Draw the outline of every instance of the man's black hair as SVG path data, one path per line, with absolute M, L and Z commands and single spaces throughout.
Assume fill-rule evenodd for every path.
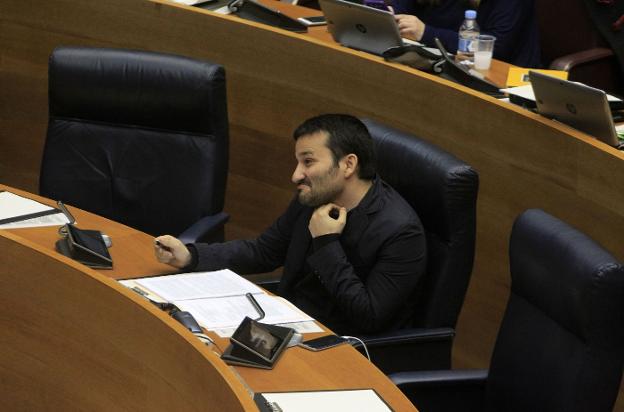
M 345 156 L 352 153 L 356 155 L 358 159 L 357 175 L 361 179 L 369 180 L 373 179 L 376 173 L 375 162 L 375 152 L 374 143 L 370 134 L 367 128 L 360 120 L 353 116 L 344 114 L 325 114 L 308 119 L 297 128 L 292 135 L 296 141 L 302 136 L 314 134 L 320 132 L 325 132 L 329 135 L 326 144 L 332 153 L 335 165 Z

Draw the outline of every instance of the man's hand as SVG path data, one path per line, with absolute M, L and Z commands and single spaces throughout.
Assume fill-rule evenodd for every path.
M 180 269 L 188 266 L 191 262 L 192 257 L 188 249 L 181 241 L 174 237 L 169 235 L 165 235 L 156 238 L 154 247 L 157 260 L 162 263 L 168 264 Z
M 331 203 L 317 208 L 312 215 L 309 224 L 309 230 L 313 238 L 329 234 L 340 234 L 343 230 L 346 223 L 347 213 L 346 209 Z M 337 220 L 329 215 L 334 210 L 338 211 L 338 215 Z
M 412 40 L 419 41 L 421 40 L 424 34 L 425 28 L 425 24 L 419 19 L 415 16 L 411 15 L 399 14 L 400 15 L 395 15 L 395 17 L 399 30 L 401 36 Z

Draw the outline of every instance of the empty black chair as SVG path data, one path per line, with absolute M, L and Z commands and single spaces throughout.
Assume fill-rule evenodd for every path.
M 224 224 L 228 217 L 223 211 L 228 164 L 228 121 L 226 101 L 225 73 L 222 66 L 173 55 L 143 51 L 76 47 L 60 47 L 51 54 L 49 65 L 49 121 L 40 177 L 40 194 L 54 198 L 154 235 L 171 234 L 181 237 L 185 241 L 208 240 L 222 240 Z
M 477 172 L 469 165 L 441 149 L 414 136 L 383 125 L 374 121 L 364 119 L 376 145 L 378 174 L 399 192 L 418 214 L 425 229 L 427 241 L 427 270 L 415 295 L 412 328 L 365 338 L 373 362 L 386 373 L 410 370 L 438 368 L 450 368 L 452 341 L 455 334 L 454 330 L 464 299 L 472 271 L 475 248 L 476 226 L 476 205 L 479 181 Z
M 584 234 L 540 210 L 534 209 L 521 214 L 513 226 L 510 243 L 511 293 L 495 346 L 489 370 L 461 371 L 407 372 L 391 375 L 393 380 L 420 409 L 427 411 L 491 411 L 606 412 L 612 410 L 619 389 L 624 361 L 624 267 L 610 254 Z

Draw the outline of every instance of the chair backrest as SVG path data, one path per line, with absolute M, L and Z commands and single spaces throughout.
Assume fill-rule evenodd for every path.
M 604 249 L 584 234 L 540 210 L 534 209 L 521 214 L 513 226 L 510 243 L 511 293 L 492 357 L 486 396 L 489 411 L 579 411 L 605 412 L 612 410 L 618 392 L 624 361 L 624 267 Z
M 606 43 L 599 35 L 590 18 L 582 0 L 535 0 L 535 7 L 540 35 L 542 58 L 542 63 L 547 67 L 552 61 L 561 56 L 597 47 L 606 47 Z
M 49 122 L 40 177 L 40 193 L 115 220 L 154 235 L 169 233 L 177 235 L 202 217 L 220 212 L 223 208 L 228 164 L 228 120 L 226 102 L 225 74 L 222 66 L 174 55 L 132 50 L 71 47 L 60 47 L 52 53 L 49 63 Z
M 418 214 L 425 229 L 427 241 L 427 272 L 418 291 L 413 327 L 455 327 L 463 302 L 472 270 L 475 247 L 476 223 L 476 204 L 478 189 L 478 174 L 472 167 L 437 147 L 411 135 L 369 120 L 364 120 L 376 144 L 377 156 L 377 169 L 380 176 L 400 193 Z

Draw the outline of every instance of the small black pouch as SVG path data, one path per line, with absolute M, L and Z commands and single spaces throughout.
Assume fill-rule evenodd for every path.
M 427 72 L 440 72 L 443 59 L 441 55 L 433 52 L 422 46 L 414 45 L 404 45 L 390 48 L 384 51 L 382 55 L 386 61 L 403 64 Z

